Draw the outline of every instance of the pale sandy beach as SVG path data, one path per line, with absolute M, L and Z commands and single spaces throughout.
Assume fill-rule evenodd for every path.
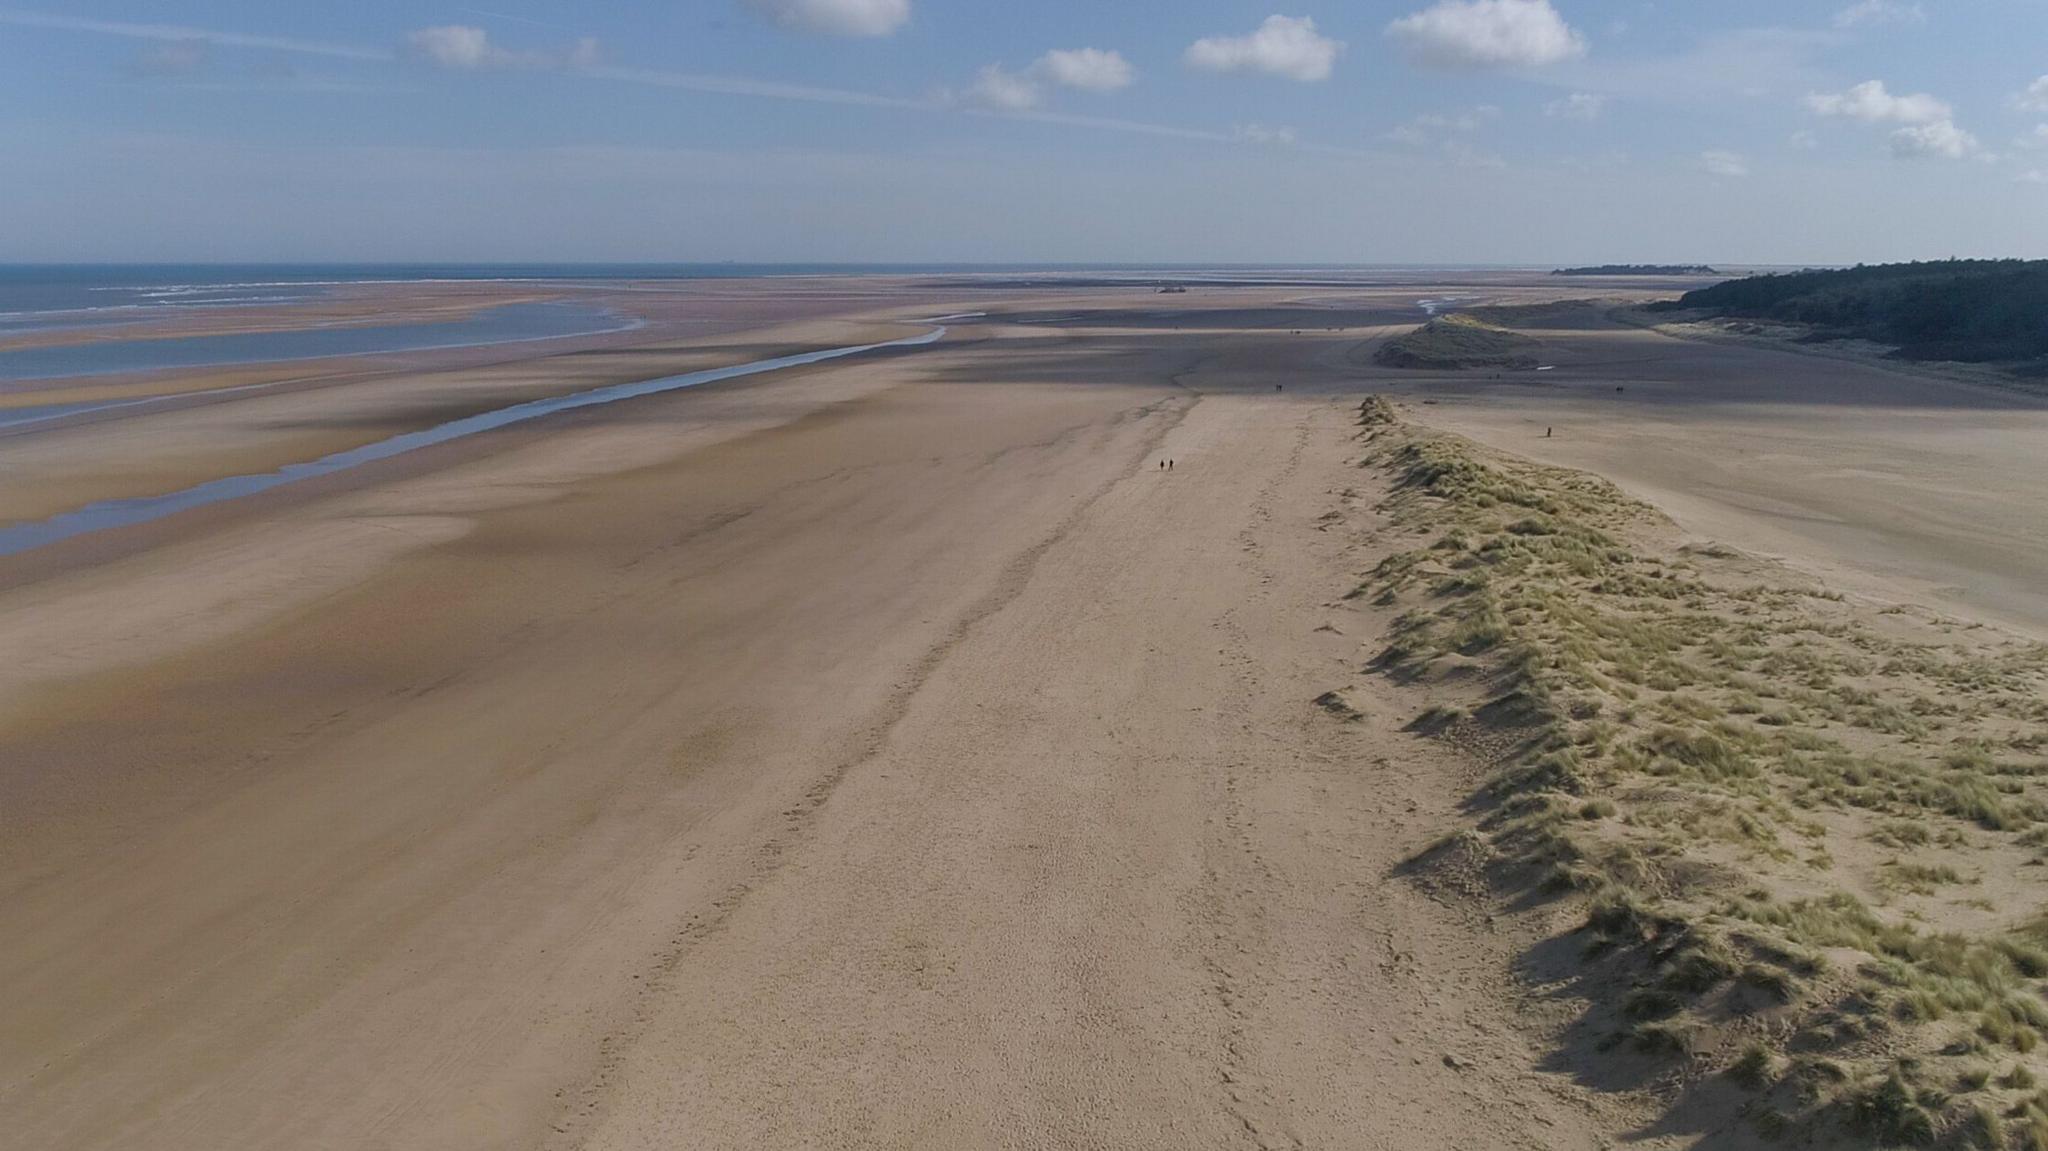
M 1291 6 L 850 0 L 372 5 L 0 0 L 0 1151 L 2048 1151 L 2048 106 L 2040 0 L 1679 5 L 1623 0 L 1435 0 Z
M 1552 371 L 1499 380 L 1374 367 L 1377 341 L 1421 322 L 1425 297 L 1531 304 L 1589 291 L 1505 274 L 1448 284 L 1195 289 L 1001 287 L 898 279 L 692 288 L 649 304 L 650 330 L 536 354 L 334 365 L 307 382 L 0 433 L 0 526 L 302 461 L 486 409 L 615 382 L 916 334 L 952 312 L 943 341 L 553 416 L 157 521 L 0 560 L 0 1146 L 28 1148 L 1321 1147 L 1691 1147 L 1701 1129 L 1665 1121 L 1670 1085 L 1607 1082 L 1561 1037 L 1584 1004 L 1526 958 L 1583 914 L 1411 882 L 1403 865 L 1467 823 L 1488 757 L 1411 729 L 1436 696 L 1370 670 L 1399 613 L 1351 592 L 1415 536 L 1381 508 L 1393 481 L 1360 463 L 1356 409 L 1369 392 L 1396 394 L 1408 419 L 1522 457 L 1598 473 L 1670 515 L 1684 538 L 1725 542 L 1855 595 L 2046 635 L 2048 407 L 2033 398 L 1771 349 L 1685 342 L 1599 318 L 1531 331 Z M 105 385 L 98 395 L 180 395 L 289 372 L 245 369 Z

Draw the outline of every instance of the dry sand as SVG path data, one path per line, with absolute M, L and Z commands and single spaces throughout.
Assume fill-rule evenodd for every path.
M 1389 621 L 1341 598 L 1376 555 L 1320 523 L 1344 490 L 1376 482 L 1356 469 L 1348 409 L 1394 374 L 1369 367 L 1372 342 L 1415 317 L 1412 286 L 1380 291 L 966 294 L 1001 319 L 960 326 L 942 345 L 576 413 L 0 567 L 0 1014 L 0 1145 L 28 1148 L 1030 1146 L 1593 1147 L 1648 1120 L 1645 1099 L 1593 1092 L 1545 1060 L 1564 1005 L 1513 977 L 1521 931 L 1392 878 L 1399 863 L 1459 822 L 1480 767 L 1403 731 L 1420 703 L 1359 669 Z M 575 357 L 435 375 L 385 376 L 0 441 L 11 519 L 274 461 L 446 412 L 751 347 L 827 343 L 920 313 L 930 293 L 906 284 L 903 298 L 859 288 L 856 320 L 788 327 L 601 368 Z M 1887 426 L 1838 402 L 1658 403 L 1631 398 L 1459 388 L 1428 414 L 1505 437 L 1542 404 L 1603 418 L 1621 444 L 1619 412 L 1664 444 L 1779 417 L 1801 452 Z M 2012 413 L 1929 401 L 1920 453 L 1889 463 L 1897 496 L 1829 506 L 1878 539 L 1898 498 L 1988 540 L 2021 514 L 1956 497 L 1994 469 L 1967 450 L 2026 432 Z M 1670 340 L 1626 349 L 1642 379 L 1724 353 Z M 1673 499 L 1704 531 L 1781 530 L 1783 518 Z M 2022 542 L 1950 558 L 1988 571 L 2033 561 Z M 1860 564 L 1864 555 L 1819 533 L 1813 563 Z M 1335 689 L 1357 710 L 1349 720 L 1311 702 Z M 1549 289 L 1473 288 L 1511 302 Z

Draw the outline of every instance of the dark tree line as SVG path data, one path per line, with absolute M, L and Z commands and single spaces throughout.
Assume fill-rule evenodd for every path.
M 1754 276 L 1690 292 L 1677 301 L 1652 305 L 1655 310 L 1710 309 L 1724 316 L 1811 325 L 1823 338 L 1859 338 L 1897 346 L 1902 357 L 1980 362 L 2048 360 L 2048 261 L 1994 260 L 1955 260 Z

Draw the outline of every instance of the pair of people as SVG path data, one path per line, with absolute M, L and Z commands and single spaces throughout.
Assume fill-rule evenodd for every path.
M 1162 459 L 1159 464 L 1160 470 L 1172 470 L 1174 462 L 1170 459 Z

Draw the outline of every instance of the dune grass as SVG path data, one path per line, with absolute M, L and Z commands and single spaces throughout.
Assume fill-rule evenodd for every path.
M 1368 466 L 1392 481 L 1385 514 L 1414 543 L 1368 572 L 1353 595 L 1400 610 L 1378 669 L 1407 681 L 1437 684 L 1440 670 L 1482 663 L 1485 686 L 1469 699 L 1441 700 L 1411 730 L 1460 743 L 1499 766 L 1475 809 L 1505 887 L 1582 903 L 1585 962 L 1603 965 L 1589 1011 L 1615 1021 L 1604 1045 L 1697 1071 L 1718 1068 L 1757 1093 L 1758 1123 L 1780 1134 L 1847 1132 L 1889 1143 L 2048 1138 L 2048 1102 L 2032 1090 L 2048 1025 L 2048 933 L 2039 914 L 2048 878 L 2030 879 L 2031 907 L 1959 900 L 1979 884 L 1971 853 L 2038 863 L 2047 858 L 2048 647 L 1928 624 L 1918 630 L 1724 549 L 1663 546 L 1660 517 L 1596 477 L 1496 457 L 1469 443 L 1407 426 L 1378 396 L 1360 409 Z M 1968 932 L 1941 925 L 1962 907 L 1977 917 Z M 1994 1056 L 2014 1061 L 2007 1077 L 1979 1073 Z
M 1538 346 L 1537 340 L 1486 322 L 1474 316 L 1461 313 L 1438 317 L 1410 332 L 1384 342 L 1375 354 L 1375 362 L 1384 366 L 1408 369 L 1451 370 L 1491 367 L 1526 371 L 1538 365 L 1533 353 Z

